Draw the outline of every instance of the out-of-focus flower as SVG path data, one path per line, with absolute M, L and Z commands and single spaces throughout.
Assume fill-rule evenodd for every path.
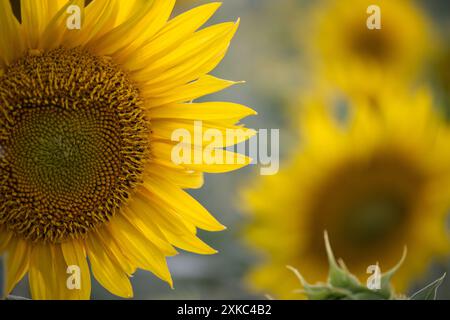
M 315 5 L 308 14 L 309 24 L 299 33 L 305 41 L 305 49 L 311 49 L 311 59 L 320 69 L 324 75 L 334 81 L 338 80 L 331 76 L 342 73 L 346 74 L 350 69 L 363 67 L 367 69 L 366 78 L 371 79 L 371 71 L 375 68 L 379 68 L 386 72 L 391 72 L 398 75 L 403 73 L 409 75 L 414 74 L 420 66 L 424 57 L 433 46 L 430 23 L 425 16 L 424 12 L 412 1 L 406 0 L 383 0 L 374 2 L 370 0 L 354 0 L 350 5 L 347 1 L 333 0 L 324 0 Z M 381 29 L 370 29 L 366 26 L 369 15 L 366 10 L 375 3 L 380 9 L 381 15 Z
M 259 249 L 266 261 L 249 273 L 250 282 L 257 290 L 284 298 L 294 298 L 285 265 L 292 265 L 300 270 L 307 279 L 313 282 L 323 280 L 327 273 L 327 258 L 321 249 L 323 229 L 328 231 L 337 255 L 343 258 L 350 270 L 362 279 L 366 279 L 366 268 L 379 262 L 382 270 L 394 266 L 405 245 L 411 253 L 394 282 L 397 290 L 404 291 L 408 284 L 426 271 L 433 257 L 438 257 L 448 253 L 449 245 L 446 229 L 446 217 L 449 206 L 450 164 L 450 142 L 448 130 L 432 106 L 432 100 L 428 91 L 422 90 L 413 95 L 394 95 L 383 100 L 377 108 L 367 105 L 350 107 L 346 119 L 337 119 L 321 99 L 311 99 L 306 107 L 300 122 L 302 143 L 295 154 L 278 175 L 259 179 L 256 185 L 245 192 L 248 208 L 255 215 L 246 237 L 255 249 Z
M 14 17 L 8 0 L 0 0 L 0 252 L 6 252 L 6 295 L 28 272 L 32 297 L 36 299 L 86 299 L 90 297 L 91 271 L 100 284 L 114 294 L 123 297 L 131 297 L 133 293 L 129 278 L 138 268 L 150 271 L 172 286 L 172 281 L 165 257 L 176 255 L 175 247 L 202 254 L 214 254 L 213 250 L 196 236 L 197 227 L 211 232 L 225 229 L 208 211 L 182 189 L 202 187 L 204 172 L 224 172 L 239 168 L 246 164 L 174 164 L 171 160 L 173 128 L 193 128 L 194 120 L 201 120 L 209 127 L 225 131 L 241 119 L 255 112 L 245 106 L 228 103 L 190 103 L 195 99 L 231 86 L 235 83 L 207 75 L 221 62 L 238 27 L 236 22 L 222 23 L 198 30 L 221 6 L 218 2 L 201 6 L 169 20 L 176 0 L 135 1 L 95 0 L 85 7 L 83 1 L 21 0 L 21 23 Z M 79 267 L 82 281 L 73 288 L 67 286 L 67 267 Z M 82 21 L 79 31 L 75 20 L 69 23 L 68 8 L 76 21 L 78 10 Z

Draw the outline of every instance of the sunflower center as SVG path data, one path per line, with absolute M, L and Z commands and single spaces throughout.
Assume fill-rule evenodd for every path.
M 148 123 L 144 116 L 138 91 L 125 74 L 109 60 L 94 56 L 80 49 L 66 49 L 60 48 L 44 53 L 30 53 L 10 66 L 0 80 L 0 223 L 20 237 L 34 241 L 58 242 L 81 237 L 94 228 L 108 221 L 127 199 L 130 192 L 139 183 L 145 160 L 148 156 Z
M 382 250 L 386 242 L 403 237 L 405 228 L 414 218 L 416 208 L 420 200 L 417 196 L 425 185 L 426 177 L 420 169 L 412 164 L 406 156 L 389 154 L 379 151 L 379 154 L 375 155 L 368 161 L 352 161 L 338 168 L 329 178 L 322 187 L 317 196 L 318 201 L 314 206 L 315 215 L 314 226 L 318 235 L 324 230 L 329 230 L 330 236 L 336 239 L 335 247 L 350 256 L 354 255 L 361 256 L 373 254 L 373 250 Z
M 380 62 L 381 63 L 389 61 L 391 58 L 393 49 L 391 41 L 388 34 L 385 33 L 383 29 L 379 30 L 379 29 L 370 30 L 367 28 L 361 28 L 359 25 L 350 30 L 349 34 L 352 35 L 350 39 L 350 46 L 353 51 L 362 57 L 370 59 L 376 62 Z
M 392 194 L 374 194 L 366 199 L 362 199 L 360 203 L 356 203 L 348 208 L 347 214 L 348 218 L 345 224 L 342 228 L 348 239 L 355 247 L 359 246 L 365 248 L 370 245 L 377 242 L 384 237 L 394 231 L 399 229 L 406 213 L 408 209 L 405 205 L 405 200 Z

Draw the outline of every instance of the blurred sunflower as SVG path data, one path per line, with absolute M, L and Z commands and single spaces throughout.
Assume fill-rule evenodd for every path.
M 175 0 L 94 1 L 85 7 L 83 1 L 21 1 L 21 23 L 15 18 L 8 0 L 0 0 L 0 177 L 0 252 L 6 252 L 6 295 L 28 272 L 32 298 L 37 299 L 89 299 L 91 286 L 90 272 L 109 292 L 122 297 L 131 297 L 133 293 L 129 278 L 138 268 L 150 271 L 171 285 L 172 281 L 165 258 L 177 254 L 175 247 L 201 254 L 212 254 L 216 252 L 196 236 L 197 228 L 215 232 L 225 228 L 183 189 L 202 187 L 202 172 L 224 172 L 239 168 L 244 165 L 174 165 L 171 160 L 171 133 L 175 127 L 193 130 L 193 120 L 203 120 L 205 125 L 223 131 L 234 126 L 239 120 L 254 113 L 251 109 L 237 104 L 216 102 L 189 103 L 194 99 L 229 87 L 235 83 L 207 75 L 222 60 L 239 23 L 222 23 L 198 30 L 214 13 L 221 4 L 213 3 L 198 7 L 169 20 Z M 81 290 L 69 290 L 66 286 L 67 266 L 77 265 L 81 271 Z M 66 26 L 70 12 L 77 12 L 77 5 L 82 17 L 82 30 L 69 30 Z
M 321 100 L 309 100 L 301 123 L 303 143 L 301 149 L 278 175 L 257 180 L 258 184 L 244 193 L 249 210 L 254 213 L 254 221 L 245 235 L 251 245 L 265 254 L 265 262 L 251 271 L 249 277 L 251 285 L 257 290 L 284 298 L 294 298 L 293 287 L 286 265 L 293 265 L 312 283 L 326 280 L 328 270 L 327 259 L 321 248 L 321 238 L 324 230 L 328 230 L 336 254 L 344 259 L 349 269 L 365 282 L 367 267 L 379 261 L 382 271 L 394 266 L 402 255 L 403 247 L 407 246 L 410 254 L 394 283 L 397 290 L 403 290 L 428 267 L 432 259 L 447 253 L 450 249 L 446 229 L 446 217 L 449 206 L 450 165 L 450 143 L 449 134 L 440 117 L 433 109 L 429 92 L 423 90 L 402 100 L 394 95 L 376 109 L 368 105 L 349 108 L 351 112 L 346 122 L 337 120 Z
M 381 11 L 381 29 L 370 30 L 366 24 L 368 17 L 367 8 L 375 2 L 371 0 L 354 0 L 350 6 L 345 1 L 333 0 L 324 0 L 314 6 L 309 16 L 310 26 L 307 30 L 308 34 L 302 34 L 302 38 L 306 39 L 306 47 L 311 48 L 313 60 L 326 71 L 328 77 L 336 74 L 345 73 L 351 68 L 370 67 L 365 77 L 370 78 L 372 69 L 377 68 L 397 74 L 405 73 L 410 74 L 417 70 L 425 55 L 432 49 L 433 43 L 430 24 L 421 9 L 415 5 L 413 1 L 405 0 L 381 0 L 376 2 Z

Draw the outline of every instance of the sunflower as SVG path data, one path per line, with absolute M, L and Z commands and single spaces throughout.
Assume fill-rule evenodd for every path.
M 238 22 L 227 22 L 200 29 L 219 7 L 220 3 L 207 4 L 170 19 L 175 0 L 92 1 L 86 7 L 83 1 L 21 0 L 21 22 L 14 16 L 8 0 L 0 0 L 0 202 L 0 251 L 5 252 L 6 294 L 28 273 L 31 294 L 33 299 L 89 299 L 91 289 L 91 272 L 101 285 L 117 296 L 130 298 L 134 294 L 129 278 L 138 268 L 149 271 L 172 286 L 171 276 L 165 258 L 177 254 L 177 248 L 201 254 L 212 254 L 216 252 L 196 236 L 197 228 L 218 232 L 225 228 L 183 189 L 202 187 L 203 172 L 218 173 L 237 169 L 248 163 L 248 159 L 234 153 L 235 164 L 175 164 L 171 161 L 172 131 L 177 128 L 194 129 L 194 121 L 200 120 L 209 127 L 223 131 L 237 127 L 236 122 L 255 112 L 239 104 L 216 102 L 192 103 L 194 99 L 230 87 L 235 83 L 207 75 L 222 59 L 238 26 Z M 81 280 L 76 290 L 69 290 L 67 269 L 74 266 L 79 268 Z M 77 7 L 81 13 L 82 22 L 80 30 L 67 27 L 68 20 Z
M 305 109 L 301 122 L 302 145 L 278 175 L 261 178 L 254 187 L 244 191 L 246 204 L 253 215 L 253 221 L 245 235 L 250 244 L 262 253 L 264 262 L 249 272 L 249 282 L 258 291 L 275 295 L 282 298 L 293 298 L 293 279 L 285 265 L 294 265 L 310 283 L 326 280 L 328 269 L 327 259 L 322 246 L 323 231 L 327 230 L 337 256 L 342 258 L 351 272 L 356 274 L 365 283 L 367 279 L 366 268 L 379 262 L 383 272 L 397 264 L 405 245 L 410 253 L 394 282 L 396 289 L 402 291 L 415 279 L 425 272 L 434 257 L 441 257 L 450 250 L 445 224 L 450 201 L 448 190 L 450 183 L 450 144 L 449 133 L 440 116 L 432 107 L 432 100 L 427 90 L 420 90 L 416 94 L 403 97 L 395 95 L 383 101 L 379 108 L 366 105 L 350 107 L 350 113 L 346 119 L 337 119 L 321 99 L 311 99 Z
M 381 29 L 371 29 L 367 28 L 368 7 L 374 4 L 373 0 L 354 0 L 350 5 L 347 1 L 331 0 L 324 0 L 313 6 L 307 18 L 308 22 L 307 34 L 301 31 L 302 38 L 306 40 L 306 48 L 310 48 L 312 59 L 326 74 L 330 79 L 336 81 L 332 76 L 336 74 L 345 73 L 350 69 L 364 67 L 368 68 L 365 78 L 370 79 L 374 68 L 380 68 L 384 71 L 399 75 L 403 73 L 410 75 L 418 70 L 426 55 L 433 47 L 432 33 L 430 23 L 420 8 L 415 5 L 413 1 L 405 0 L 380 0 L 375 3 L 380 9 L 381 19 Z

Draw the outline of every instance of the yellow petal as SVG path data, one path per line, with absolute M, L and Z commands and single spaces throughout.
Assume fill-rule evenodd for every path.
M 132 77 L 141 81 L 147 80 L 144 86 L 151 86 L 155 89 L 147 90 L 146 95 L 152 94 L 156 95 L 195 80 L 211 71 L 218 65 L 225 55 L 229 46 L 231 40 L 236 32 L 239 25 L 239 20 L 236 24 L 231 24 L 229 30 L 218 39 L 210 44 L 207 50 L 187 61 L 179 64 L 175 67 L 161 74 L 149 78 L 136 74 Z
M 182 119 L 220 121 L 226 119 L 244 118 L 252 115 L 256 115 L 255 111 L 245 106 L 239 104 L 227 102 L 206 102 L 202 103 L 176 104 L 167 105 L 162 107 L 149 109 L 147 113 L 151 119 L 159 119 L 163 118 L 178 119 Z
M 95 41 L 113 28 L 118 11 L 119 6 L 118 1 L 120 0 L 111 0 L 107 1 L 99 0 L 94 0 L 86 7 L 80 7 L 82 10 L 82 25 L 80 30 L 67 30 L 64 36 L 63 45 L 67 47 L 72 48 L 79 46 L 86 46 L 89 41 Z
M 137 229 L 126 219 L 120 214 L 116 215 L 108 226 L 108 228 L 125 254 L 140 268 L 152 272 L 161 279 L 167 282 L 171 287 L 173 284 L 172 279 L 163 253 Z
M 7 231 L 3 229 L 0 229 L 0 254 L 1 254 L 7 249 L 10 242 L 12 238 L 12 233 Z
M 183 189 L 197 189 L 203 186 L 204 182 L 203 173 L 190 170 L 186 170 L 186 168 L 179 166 L 174 165 L 172 162 L 159 159 L 153 159 L 153 161 L 147 165 L 147 170 L 149 173 L 157 175 L 165 178 L 179 187 Z
M 163 179 L 156 176 L 152 176 L 145 179 L 144 186 L 153 197 L 157 197 L 164 201 L 168 206 L 174 208 L 180 215 L 193 222 L 199 227 L 205 230 L 212 231 L 220 231 L 226 228 L 218 222 L 205 208 L 187 193 L 178 187 Z
M 72 5 L 76 5 L 84 9 L 84 0 L 71 0 L 69 1 L 63 1 L 63 6 L 58 6 L 59 10 L 55 12 L 51 19 L 48 23 L 45 29 L 39 42 L 39 48 L 45 50 L 49 50 L 57 48 L 61 45 L 63 38 L 66 32 L 77 32 L 67 30 L 66 21 L 67 23 L 67 8 Z
M 81 273 L 81 282 L 80 280 L 81 288 L 78 290 L 73 291 L 77 296 L 78 299 L 86 300 L 90 299 L 91 289 L 91 283 L 90 272 L 85 251 L 84 244 L 78 240 L 73 240 L 61 244 L 61 248 L 64 256 L 65 261 L 67 266 L 79 266 Z
M 209 164 L 207 163 L 197 163 L 193 162 L 190 164 L 182 164 L 187 168 L 197 171 L 202 171 L 208 173 L 223 173 L 238 170 L 248 165 L 252 162 L 252 159 L 244 155 L 230 151 L 224 150 L 226 151 L 221 152 L 222 158 L 226 160 L 216 163 Z M 212 155 L 214 158 L 214 153 Z
M 146 238 L 161 251 L 164 255 L 169 256 L 173 256 L 177 254 L 177 252 L 170 244 L 167 240 L 164 235 L 159 229 L 155 223 L 150 220 L 145 220 L 141 218 L 147 214 L 144 212 L 145 208 L 140 205 L 139 200 L 133 197 L 127 204 L 127 207 L 123 209 L 123 215 L 125 219 L 129 222 Z
M 208 146 L 218 148 L 222 148 L 236 145 L 249 139 L 256 134 L 256 131 L 240 126 L 224 126 L 205 121 L 201 123 L 201 127 L 196 125 L 196 121 L 186 120 L 162 119 L 153 119 L 152 124 L 152 133 L 156 139 L 161 139 L 166 140 L 170 143 L 172 142 L 176 144 L 178 142 L 172 140 L 172 135 L 178 130 L 182 130 L 189 134 L 191 138 L 191 142 L 183 141 L 179 141 L 181 142 L 195 146 Z M 206 133 L 214 133 L 214 137 L 205 137 Z M 204 115 L 205 119 L 208 116 Z
M 120 1 L 119 4 L 119 11 L 117 17 L 116 16 L 115 27 L 116 27 L 124 23 L 130 19 L 134 13 L 137 7 L 140 7 L 143 0 L 130 0 L 126 1 Z
M 222 173 L 237 170 L 244 167 L 252 162 L 252 159 L 244 155 L 230 151 L 225 150 L 221 150 L 220 159 L 218 155 L 217 157 L 219 161 L 212 161 L 216 159 L 210 159 L 211 163 L 206 163 L 203 157 L 204 148 L 188 144 L 185 145 L 181 144 L 179 148 L 184 147 L 191 150 L 191 159 L 189 159 L 188 163 L 182 163 L 179 165 L 194 171 L 200 171 L 208 173 Z M 166 140 L 154 140 L 152 143 L 152 153 L 155 158 L 171 161 L 174 148 L 177 143 Z M 207 157 L 216 157 L 215 150 L 211 150 L 211 152 L 206 152 L 208 153 Z M 197 153 L 199 155 L 198 160 L 194 157 Z
M 9 0 L 0 0 L 0 67 L 4 68 L 7 64 L 8 65 L 23 54 L 25 47 L 23 40 L 23 35 L 20 26 L 13 13 Z
M 46 244 L 41 243 L 33 245 L 31 256 L 29 273 L 30 289 L 32 298 L 36 300 L 59 300 L 78 299 L 80 295 L 78 290 L 74 289 L 73 290 L 68 287 L 68 282 L 70 276 L 67 272 L 67 265 L 64 259 L 63 253 L 60 245 Z
M 14 238 L 10 240 L 8 251 L 5 257 L 6 278 L 5 289 L 4 291 L 7 296 L 11 292 L 16 285 L 24 276 L 28 270 L 29 266 L 30 256 L 30 248 L 28 244 L 24 241 L 20 239 L 14 239 Z
M 175 0 L 156 0 L 154 1 L 135 1 L 135 7 L 131 10 L 130 15 L 126 21 L 109 32 L 93 44 L 93 48 L 98 54 L 105 55 L 113 55 L 117 62 L 121 64 L 126 62 L 130 53 L 136 52 L 139 48 L 146 40 L 150 39 L 162 28 L 169 18 L 175 4 Z M 121 42 L 116 40 L 121 38 Z
M 47 25 L 53 16 L 61 7 L 62 1 L 43 0 L 39 1 L 31 0 L 21 0 L 21 12 L 22 24 L 24 32 L 24 36 L 27 42 L 27 47 L 30 49 L 36 49 L 40 48 L 40 42 L 45 29 L 46 29 Z
M 56 290 L 53 280 L 55 275 L 52 272 L 53 267 L 52 264 L 52 257 L 51 253 L 50 248 L 42 244 L 38 244 L 34 246 L 33 245 L 30 262 L 29 278 L 31 295 L 33 299 L 38 300 L 43 300 L 50 299 L 54 294 Z
M 132 276 L 136 272 L 137 266 L 131 262 L 129 258 L 125 256 L 121 249 L 117 243 L 113 236 L 106 227 L 97 229 L 95 236 L 96 241 L 103 247 L 103 251 L 107 252 L 111 259 L 115 261 L 120 267 L 128 276 Z
M 184 250 L 200 254 L 215 254 L 217 251 L 207 245 L 196 236 L 196 230 L 188 227 L 185 222 L 183 222 L 181 217 L 174 212 L 172 212 L 166 208 L 162 208 L 153 202 L 149 197 L 145 195 L 145 190 L 140 191 L 135 195 L 141 200 L 140 205 L 144 208 L 140 217 L 144 220 L 151 220 L 151 223 L 156 223 L 160 229 L 166 236 L 169 242 L 178 247 Z
M 222 39 L 227 38 L 229 31 L 234 29 L 234 23 L 221 23 L 201 30 L 195 33 L 185 41 L 175 48 L 160 58 L 159 59 L 143 60 L 138 62 L 142 65 L 135 64 L 134 68 L 142 69 L 132 73 L 133 77 L 137 81 L 145 81 L 168 71 L 179 65 L 187 63 L 196 58 L 204 54 L 219 43 Z
M 123 66 L 128 70 L 138 70 L 146 65 L 141 62 L 144 62 L 158 59 L 174 48 L 178 47 L 180 43 L 201 26 L 211 17 L 220 6 L 220 3 L 210 3 L 193 9 L 176 17 L 167 23 L 154 37 L 139 50 L 136 51 L 125 61 Z
M 147 105 L 152 108 L 164 105 L 179 103 L 184 102 L 189 102 L 196 99 L 225 89 L 239 82 L 236 82 L 220 79 L 210 75 L 204 75 L 197 80 L 181 86 L 176 90 L 167 92 L 159 95 L 147 95 Z M 143 95 L 145 96 L 146 93 L 144 88 Z
M 111 258 L 101 245 L 101 243 L 95 236 L 91 235 L 86 241 L 88 255 L 91 265 L 93 275 L 102 286 L 115 295 L 125 298 L 133 298 L 133 290 L 128 277 L 115 260 Z

